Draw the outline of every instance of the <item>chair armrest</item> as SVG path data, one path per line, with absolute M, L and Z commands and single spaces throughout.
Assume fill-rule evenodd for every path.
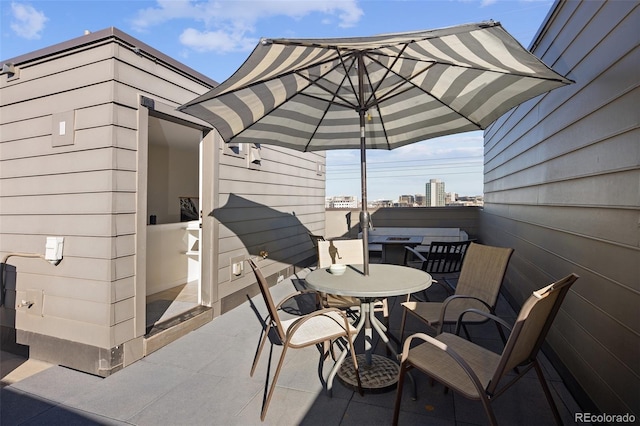
M 400 362 L 404 362 L 408 356 L 409 350 L 414 339 L 420 339 L 426 342 L 432 343 L 433 344 L 441 349 L 445 350 L 447 346 L 442 343 L 424 333 L 416 333 L 407 337 L 404 342 L 402 350 Z
M 409 257 L 409 253 L 412 253 L 415 258 L 422 262 L 422 267 L 420 268 L 424 270 L 424 263 L 426 259 L 423 255 L 414 248 L 409 246 L 404 246 L 405 251 L 404 252 L 404 258 L 403 265 L 408 266 Z
M 463 316 L 466 314 L 471 313 L 486 317 L 487 319 L 496 321 L 499 324 L 508 330 L 511 331 L 512 328 L 507 322 L 493 314 L 482 311 L 477 309 L 472 308 L 464 311 L 459 315 L 456 326 L 455 333 L 458 336 L 463 320 Z
M 276 305 L 276 309 L 279 310 L 282 306 L 284 303 L 293 298 L 300 295 L 314 293 L 316 296 L 316 300 L 318 304 L 319 307 L 320 305 L 320 294 L 316 290 L 306 289 L 308 290 L 303 290 L 297 291 L 286 296 Z
M 468 363 L 454 350 L 444 343 L 434 338 L 423 333 L 417 333 L 408 337 L 405 341 L 401 357 L 401 364 L 405 362 L 408 357 L 411 343 L 413 339 L 420 339 L 424 341 L 424 344 L 431 344 L 444 352 L 454 360 L 465 372 L 474 384 L 479 393 L 484 392 L 484 388 L 480 380 L 477 375 Z M 447 383 L 443 383 L 446 387 Z
M 492 308 L 484 301 L 476 297 L 465 295 L 457 295 L 453 295 L 448 297 L 443 301 L 442 306 L 440 313 L 438 329 L 437 330 L 437 334 L 441 333 L 447 308 L 451 302 L 455 300 L 462 299 L 471 299 L 476 300 L 483 304 L 491 313 Z
M 440 281 L 434 280 L 432 281 L 438 284 L 446 291 L 449 296 L 453 295 L 455 293 L 455 289 L 450 285 L 446 279 L 447 278 L 443 278 L 444 283 Z
M 405 250 L 405 258 L 407 254 L 407 252 L 410 252 L 416 257 L 423 262 L 427 260 L 426 259 L 421 253 L 414 248 L 409 246 L 404 246 Z

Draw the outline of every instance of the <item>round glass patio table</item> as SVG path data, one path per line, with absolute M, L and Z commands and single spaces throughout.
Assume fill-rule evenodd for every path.
M 359 371 L 363 389 L 368 391 L 385 390 L 396 385 L 398 372 L 397 353 L 395 349 L 390 343 L 385 325 L 376 318 L 374 311 L 374 303 L 387 297 L 405 295 L 424 290 L 432 284 L 432 279 L 431 275 L 419 269 L 389 264 L 369 264 L 369 275 L 364 275 L 363 265 L 347 265 L 346 271 L 341 275 L 333 275 L 328 268 L 318 268 L 307 275 L 305 279 L 310 289 L 336 295 L 357 297 L 360 301 L 360 314 L 356 327 L 357 333 L 364 331 L 364 344 L 365 354 L 357 356 L 358 361 L 363 364 Z M 382 356 L 372 354 L 372 346 L 373 328 L 396 357 L 392 361 Z M 358 382 L 355 378 L 356 372 L 345 361 L 338 371 L 331 371 L 330 378 L 338 374 L 339 379 L 345 384 L 353 387 Z

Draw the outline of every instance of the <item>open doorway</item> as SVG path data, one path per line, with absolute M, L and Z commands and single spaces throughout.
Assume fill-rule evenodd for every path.
M 163 324 L 179 322 L 181 317 L 199 307 L 202 303 L 200 246 L 201 240 L 201 220 L 200 207 L 202 174 L 201 170 L 200 149 L 202 130 L 150 114 L 148 124 L 147 205 L 146 266 L 146 335 Z

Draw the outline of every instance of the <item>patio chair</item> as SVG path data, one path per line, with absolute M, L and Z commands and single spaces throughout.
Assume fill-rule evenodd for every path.
M 495 353 L 458 336 L 460 329 L 459 322 L 455 334 L 443 333 L 434 338 L 422 333 L 411 335 L 404 344 L 402 355 L 393 420 L 393 424 L 397 426 L 405 373 L 415 367 L 431 378 L 467 398 L 474 400 L 480 400 L 491 425 L 497 424 L 490 402 L 501 395 L 513 384 L 534 367 L 557 424 L 563 424 L 536 356 L 570 287 L 579 278 L 574 273 L 533 293 L 522 306 L 508 340 L 501 354 Z M 471 309 L 468 314 L 486 317 L 509 329 L 508 324 L 495 316 L 478 310 Z M 411 347 L 414 340 L 424 340 L 416 346 Z M 515 376 L 511 374 L 511 370 L 516 370 Z M 503 379 L 509 380 L 502 386 Z
M 464 311 L 472 308 L 495 314 L 495 307 L 513 249 L 489 246 L 472 242 L 468 247 L 454 294 L 448 297 L 442 302 L 425 302 L 411 301 L 409 295 L 406 302 L 402 303 L 403 313 L 400 335 L 401 341 L 404 337 L 404 331 L 407 315 L 410 314 L 422 321 L 432 328 L 436 328 L 437 334 L 441 333 L 443 325 L 456 323 L 460 314 Z M 468 315 L 463 324 L 464 332 L 470 337 L 465 324 L 477 324 L 486 322 L 488 318 L 478 315 Z M 502 329 L 497 328 L 504 342 L 505 338 Z
M 464 241 L 450 242 L 443 242 L 437 241 L 431 242 L 429 252 L 426 253 L 426 257 L 420 252 L 414 248 L 405 245 L 404 265 L 418 268 L 430 274 L 434 278 L 434 282 L 440 285 L 446 292 L 448 296 L 454 293 L 455 289 L 447 279 L 452 278 L 460 273 L 465 256 L 471 240 Z M 424 301 L 430 301 L 426 290 L 422 292 L 424 295 Z
M 347 239 L 343 240 L 318 241 L 318 267 L 323 268 L 328 268 L 332 264 L 336 263 L 348 265 L 353 265 L 362 264 L 364 255 L 362 240 L 358 239 Z M 360 299 L 353 297 L 321 293 L 323 298 L 322 302 L 324 307 L 334 307 L 351 310 L 359 308 L 360 304 Z M 386 326 L 388 326 L 388 321 L 389 313 L 387 299 L 383 299 L 375 305 L 374 310 L 377 312 L 382 312 Z
M 318 250 L 317 249 L 319 240 L 320 241 L 325 241 L 325 239 L 322 235 L 312 234 L 310 231 L 308 234 L 312 242 L 314 249 Z
M 297 349 L 315 345 L 321 353 L 320 364 L 318 372 L 323 387 L 331 394 L 333 379 L 338 369 L 345 359 L 348 352 L 354 353 L 353 337 L 356 333 L 356 329 L 352 327 L 344 313 L 338 309 L 334 308 L 323 309 L 298 317 L 285 320 L 281 320 L 278 312 L 280 307 L 288 300 L 301 293 L 297 292 L 283 299 L 278 305 L 274 304 L 268 285 L 262 273 L 253 260 L 248 259 L 257 281 L 268 311 L 265 329 L 251 369 L 250 376 L 253 376 L 263 348 L 268 339 L 272 339 L 272 344 L 282 345 L 282 352 L 274 376 L 261 412 L 261 421 L 265 418 L 288 348 Z M 323 361 L 329 356 L 334 341 L 344 337 L 349 344 L 338 357 L 326 381 L 323 379 L 322 372 Z M 352 355 L 355 370 L 360 384 L 356 357 Z
M 324 237 L 325 236 L 314 234 L 308 231 L 308 234 L 311 240 L 313 247 L 316 252 L 316 255 L 318 252 L 318 243 L 321 241 L 326 241 Z M 318 267 L 318 265 L 316 262 L 316 267 Z

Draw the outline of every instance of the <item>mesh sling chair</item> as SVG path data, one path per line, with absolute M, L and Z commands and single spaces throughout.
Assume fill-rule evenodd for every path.
M 411 301 L 408 297 L 406 302 L 402 303 L 403 313 L 400 331 L 400 338 L 404 339 L 404 331 L 408 314 L 422 321 L 429 326 L 436 329 L 437 334 L 441 333 L 443 325 L 456 323 L 461 312 L 472 308 L 494 314 L 495 307 L 502 284 L 513 249 L 478 244 L 472 242 L 468 247 L 454 294 L 448 297 L 442 302 L 423 302 Z M 479 315 L 467 315 L 462 326 L 469 337 L 465 324 L 482 323 L 487 321 L 486 317 Z M 502 329 L 498 326 L 498 330 L 504 342 L 505 338 Z
M 501 354 L 495 353 L 458 336 L 460 326 L 456 326 L 456 334 L 442 333 L 434 338 L 422 333 L 411 335 L 404 344 L 394 412 L 393 424 L 397 426 L 402 395 L 404 376 L 408 370 L 415 368 L 421 371 L 431 378 L 467 398 L 474 400 L 480 400 L 491 425 L 497 425 L 491 402 L 501 395 L 513 384 L 534 367 L 548 403 L 551 407 L 556 423 L 562 424 L 559 412 L 554 402 L 540 366 L 536 358 L 554 319 L 570 287 L 579 278 L 574 273 L 570 275 L 533 293 L 523 304 L 509 337 Z M 507 323 L 491 314 L 471 309 L 470 314 L 484 316 L 495 321 L 508 329 Z M 415 339 L 425 341 L 412 348 L 411 346 Z M 515 377 L 506 375 L 513 370 L 517 371 Z M 504 385 L 500 385 L 504 380 L 508 380 Z
M 405 245 L 404 265 L 418 268 L 428 273 L 434 277 L 434 282 L 440 285 L 446 291 L 447 295 L 453 294 L 455 290 L 453 286 L 448 282 L 447 277 L 451 277 L 460 273 L 465 256 L 471 240 L 448 242 L 435 241 L 430 244 L 426 257 L 420 252 L 414 248 Z M 424 297 L 424 301 L 429 301 L 427 290 L 423 291 Z
M 361 264 L 363 259 L 363 250 L 361 240 L 333 240 L 329 241 L 323 240 L 318 240 L 317 244 L 318 268 L 327 268 L 334 263 L 347 265 L 354 264 Z M 360 305 L 360 301 L 355 297 L 336 295 L 325 293 L 320 293 L 323 307 L 333 307 L 341 309 L 346 309 L 350 315 L 353 315 L 353 310 L 358 309 Z
M 334 295 L 320 292 L 322 306 L 327 307 L 334 307 L 346 310 L 348 315 L 353 318 L 357 318 L 353 310 L 359 308 L 359 300 L 352 297 Z M 312 242 L 318 258 L 317 263 L 317 268 L 329 267 L 331 263 L 328 259 L 328 256 L 320 256 L 320 244 L 325 244 L 325 239 L 323 236 L 309 233 L 310 238 Z M 355 254 L 349 254 L 348 258 L 353 258 Z
M 362 240 L 358 239 L 346 239 L 342 240 L 318 241 L 318 267 L 323 268 L 328 268 L 332 264 L 336 263 L 348 265 L 357 265 L 362 264 L 364 256 Z M 335 307 L 341 309 L 347 309 L 350 314 L 356 309 L 360 308 L 360 300 L 356 297 L 337 295 L 322 293 L 322 304 L 326 307 Z M 374 312 L 382 312 L 385 325 L 388 327 L 389 312 L 387 298 L 375 303 Z
M 349 351 L 353 353 L 353 335 L 357 332 L 350 324 L 345 314 L 336 308 L 331 308 L 319 310 L 306 315 L 285 320 L 281 320 L 278 313 L 280 307 L 288 300 L 301 293 L 297 292 L 285 298 L 277 305 L 274 304 L 268 285 L 262 273 L 253 260 L 249 258 L 248 262 L 252 269 L 256 278 L 268 311 L 265 329 L 249 375 L 253 376 L 263 348 L 267 340 L 271 338 L 278 344 L 282 346 L 282 352 L 261 412 L 261 421 L 265 418 L 288 348 L 297 349 L 315 345 L 321 352 L 321 358 L 318 373 L 324 388 L 331 394 L 333 379 Z M 322 368 L 323 362 L 328 356 L 334 341 L 341 338 L 346 339 L 348 346 L 341 352 L 325 383 L 322 375 Z M 358 369 L 356 357 L 352 356 L 353 363 L 357 373 Z

